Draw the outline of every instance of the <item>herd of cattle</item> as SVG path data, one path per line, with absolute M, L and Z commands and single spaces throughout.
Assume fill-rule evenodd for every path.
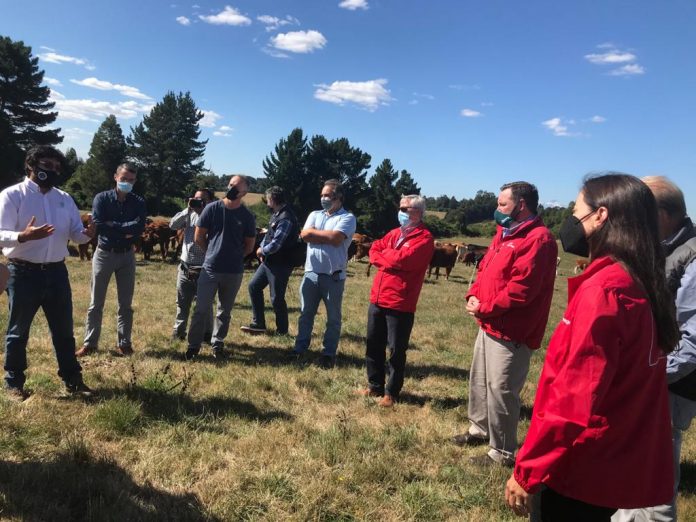
M 169 259 L 175 260 L 179 258 L 183 243 L 183 230 L 172 230 L 166 220 L 148 220 L 144 230 L 136 245 L 136 252 L 142 253 L 144 260 L 149 260 L 158 245 L 163 262 Z M 444 268 L 447 280 L 456 263 L 460 262 L 468 266 L 477 267 L 487 250 L 487 246 L 461 243 L 443 243 L 436 240 L 435 249 L 430 264 L 428 275 L 435 269 L 435 277 L 439 279 L 439 269 Z M 368 257 L 373 238 L 363 234 L 355 233 L 348 250 L 348 259 L 355 261 Z M 79 256 L 80 260 L 90 260 L 97 245 L 96 236 L 91 242 L 77 246 L 69 245 L 70 255 Z M 304 252 L 296 252 L 292 259 L 295 267 L 304 266 Z M 245 260 L 246 266 L 251 268 L 256 261 L 255 250 Z M 257 247 L 261 242 L 267 229 L 257 229 Z M 368 262 L 367 275 L 369 276 L 371 266 Z M 86 227 L 87 216 L 85 215 L 82 220 Z

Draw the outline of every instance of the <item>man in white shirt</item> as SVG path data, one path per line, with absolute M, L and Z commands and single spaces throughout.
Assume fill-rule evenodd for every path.
M 58 374 L 64 382 L 68 393 L 89 398 L 93 392 L 83 382 L 81 368 L 75 356 L 75 341 L 73 331 L 72 297 L 68 274 L 64 259 L 68 253 L 67 247 L 68 239 L 80 244 L 88 242 L 94 235 L 96 229 L 91 222 L 87 230 L 83 227 L 78 209 L 70 195 L 55 187 L 65 161 L 63 154 L 51 146 L 37 146 L 26 152 L 25 167 L 27 175 L 25 180 L 0 192 L 0 240 L 4 255 L 9 259 L 8 266 L 10 274 L 7 288 L 9 305 L 8 329 L 5 339 L 5 378 L 8 397 L 22 401 L 29 396 L 24 387 L 27 364 L 26 349 L 31 323 L 40 306 L 43 310 L 50 330 L 59 368 Z

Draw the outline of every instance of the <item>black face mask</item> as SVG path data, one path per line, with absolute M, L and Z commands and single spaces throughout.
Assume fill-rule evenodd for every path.
M 40 167 L 37 167 L 35 174 L 35 180 L 39 187 L 44 188 L 50 188 L 54 186 L 58 183 L 59 177 L 58 172 Z
M 564 221 L 559 231 L 559 235 L 563 248 L 565 252 L 577 255 L 583 257 L 589 257 L 589 244 L 588 239 L 585 235 L 584 227 L 581 222 L 595 211 L 589 213 L 581 220 L 572 215 L 568 216 Z
M 231 186 L 233 187 L 229 187 L 227 192 L 226 193 L 226 198 L 230 200 L 236 200 L 239 195 L 239 190 L 235 187 L 237 186 Z

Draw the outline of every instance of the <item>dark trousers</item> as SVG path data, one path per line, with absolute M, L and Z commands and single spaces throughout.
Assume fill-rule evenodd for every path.
M 269 264 L 265 262 L 260 264 L 257 270 L 248 285 L 253 315 L 253 323 L 259 326 L 265 327 L 265 318 L 264 289 L 269 285 L 271 302 L 276 318 L 276 329 L 278 333 L 284 334 L 288 333 L 288 312 L 285 297 L 287 287 L 292 268 L 283 264 Z
M 398 397 L 403 385 L 406 360 L 406 353 L 414 320 L 414 313 L 383 308 L 371 303 L 368 310 L 367 336 L 366 343 L 366 363 L 368 380 L 370 389 L 379 394 L 385 393 L 394 397 Z M 389 349 L 389 357 L 386 358 L 385 348 Z M 385 389 L 385 376 L 387 380 Z
M 50 331 L 59 369 L 58 374 L 67 384 L 81 379 L 81 368 L 75 356 L 75 341 L 73 333 L 73 313 L 71 289 L 66 266 L 62 264 L 49 265 L 44 269 L 9 264 L 10 278 L 7 286 L 9 309 L 8 326 L 5 341 L 5 378 L 7 386 L 20 388 L 24 387 L 27 365 L 26 348 L 32 321 L 39 308 L 43 309 Z
M 618 510 L 614 508 L 609 508 L 592 505 L 587 503 L 564 496 L 548 488 L 544 488 L 541 493 L 540 506 L 542 522 L 610 522 L 611 516 Z

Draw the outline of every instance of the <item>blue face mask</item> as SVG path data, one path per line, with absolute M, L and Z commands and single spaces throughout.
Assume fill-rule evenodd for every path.
M 322 197 L 321 200 L 321 205 L 324 210 L 327 211 L 333 206 L 333 199 L 329 198 L 326 198 Z
M 405 212 L 401 211 L 399 211 L 397 215 L 398 220 L 400 224 L 402 227 L 407 225 L 410 221 L 409 215 Z
M 129 193 L 131 192 L 133 188 L 133 184 L 126 182 L 117 181 L 117 187 L 120 192 L 125 193 Z

